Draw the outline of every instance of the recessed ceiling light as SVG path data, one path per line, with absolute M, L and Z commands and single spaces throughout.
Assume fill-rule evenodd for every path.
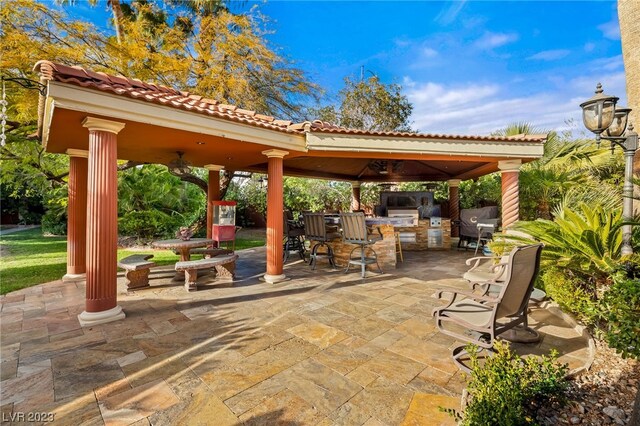
M 196 144 L 201 145 L 205 145 L 205 142 L 199 141 L 197 141 Z
M 232 160 L 234 158 L 230 157 L 225 158 L 228 160 Z

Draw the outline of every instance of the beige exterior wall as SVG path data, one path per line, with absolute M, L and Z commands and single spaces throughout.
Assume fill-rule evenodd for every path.
M 636 131 L 640 131 L 640 21 L 640 0 L 618 0 L 618 14 L 620 26 L 622 48 L 625 71 L 628 107 L 633 109 L 630 118 L 630 122 L 634 124 Z M 634 164 L 634 174 L 640 177 L 640 153 L 636 153 Z M 640 213 L 640 200 L 634 200 L 634 210 Z M 636 186 L 635 191 L 636 197 L 640 197 L 640 187 Z

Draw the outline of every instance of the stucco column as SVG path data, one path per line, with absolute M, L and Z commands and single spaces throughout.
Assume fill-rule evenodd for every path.
M 521 164 L 521 160 L 507 160 L 499 162 L 498 166 L 501 171 L 502 191 L 502 228 L 507 229 L 519 219 L 519 171 Z
M 69 155 L 68 203 L 68 209 L 67 214 L 68 218 L 67 229 L 67 268 L 66 273 L 62 278 L 63 281 L 68 282 L 81 281 L 85 280 L 86 264 L 86 234 L 87 210 L 88 151 L 73 149 L 69 149 L 65 152 Z
M 220 165 L 209 164 L 203 167 L 208 170 L 208 182 L 207 205 L 207 231 L 206 235 L 209 240 L 212 236 L 213 212 L 213 201 L 220 201 L 220 172 L 224 167 Z
M 459 194 L 459 185 L 461 181 L 460 179 L 448 179 L 449 189 L 449 215 L 452 223 L 451 226 L 451 237 L 459 237 L 459 227 L 453 224 L 454 221 L 459 221 L 460 217 Z
M 269 283 L 276 283 L 282 281 L 286 278 L 283 272 L 283 246 L 282 242 L 283 228 L 283 157 L 287 155 L 287 151 L 274 149 L 261 152 L 268 157 L 268 177 L 267 200 L 267 270 L 264 276 L 265 281 Z
M 88 187 L 87 196 L 87 245 L 86 268 L 86 309 L 78 316 L 81 326 L 89 326 L 123 319 L 125 315 L 120 306 L 117 305 L 117 150 L 117 135 L 125 124 L 91 117 L 86 117 L 82 124 L 89 129 Z
M 352 189 L 351 210 L 353 211 L 362 209 L 361 208 L 361 183 L 357 181 L 353 181 L 354 182 L 351 182 Z

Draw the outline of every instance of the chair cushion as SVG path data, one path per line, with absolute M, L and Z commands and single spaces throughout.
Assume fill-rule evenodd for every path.
M 481 326 L 488 325 L 491 319 L 492 307 L 469 299 L 465 299 L 454 303 L 443 311 L 442 314 L 448 317 L 458 319 L 470 324 Z

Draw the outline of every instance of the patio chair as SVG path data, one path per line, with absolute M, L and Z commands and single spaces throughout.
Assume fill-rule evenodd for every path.
M 518 327 L 528 332 L 532 337 L 529 341 L 539 341 L 539 334 L 527 326 L 527 309 L 529 300 L 539 269 L 542 244 L 515 247 L 509 254 L 506 270 L 506 278 L 497 296 L 488 295 L 489 286 L 496 282 L 473 283 L 475 291 L 440 290 L 437 294 L 440 299 L 444 292 L 452 293 L 452 297 L 445 306 L 437 308 L 433 311 L 439 331 L 461 341 L 474 344 L 485 350 L 492 350 L 496 338 L 507 331 Z M 453 359 L 457 366 L 466 372 L 471 370 L 462 360 L 469 355 L 463 345 L 453 349 Z M 464 328 L 467 332 L 460 332 L 445 328 L 445 323 Z
M 293 215 L 290 210 L 285 210 L 283 216 L 285 237 L 284 235 L 283 263 L 286 263 L 289 257 L 290 251 L 297 251 L 301 259 L 305 260 L 305 251 L 304 238 L 305 232 L 303 224 L 294 220 Z
M 497 297 L 508 276 L 507 271 L 509 255 L 505 255 L 500 258 L 483 256 L 467 259 L 466 265 L 471 267 L 468 271 L 463 274 L 463 278 L 469 282 L 474 290 L 477 286 L 488 286 L 488 290 L 486 294 L 492 297 Z M 543 301 L 546 297 L 546 293 L 542 290 L 534 287 L 530 296 L 530 303 L 537 304 Z
M 377 242 L 383 239 L 381 231 L 377 227 L 377 233 L 372 232 L 372 229 L 367 227 L 365 221 L 365 217 L 363 213 L 341 213 L 340 217 L 343 233 L 343 242 L 357 245 L 351 250 L 345 273 L 348 272 L 350 265 L 360 265 L 362 278 L 365 278 L 366 265 L 375 263 L 380 273 L 383 273 L 377 259 L 377 254 L 371 246 Z M 360 248 L 360 257 L 353 258 L 353 252 Z M 367 250 L 371 251 L 372 255 L 364 256 Z
M 309 265 L 310 264 L 314 270 L 318 256 L 324 255 L 327 256 L 330 265 L 335 268 L 335 263 L 333 249 L 326 242 L 340 237 L 340 232 L 328 231 L 325 221 L 324 213 L 303 213 L 305 236 L 307 240 L 311 241 Z M 326 247 L 326 253 L 318 252 L 320 247 Z

